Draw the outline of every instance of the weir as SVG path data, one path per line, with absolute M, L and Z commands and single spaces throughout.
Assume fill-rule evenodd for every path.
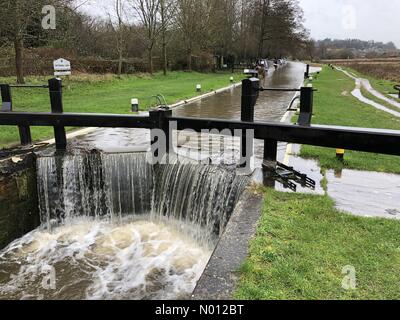
M 209 237 L 218 238 L 223 231 L 240 196 L 250 181 L 250 177 L 238 175 L 236 170 L 228 167 L 196 164 L 188 160 L 177 159 L 168 164 L 150 165 L 151 156 L 147 153 L 135 153 L 107 154 L 84 154 L 47 157 L 39 157 L 37 161 L 39 204 L 42 224 L 49 230 L 72 219 L 79 217 L 103 218 L 118 221 L 127 216 L 142 216 L 147 215 L 154 219 L 166 218 L 197 225 L 204 229 Z
M 235 169 L 223 166 L 199 165 L 188 159 L 180 158 L 166 164 L 150 165 L 150 155 L 145 152 L 114 154 L 80 152 L 75 154 L 38 155 L 36 160 L 38 192 L 41 226 L 8 246 L 0 253 L 0 297 L 11 299 L 189 299 L 217 244 L 224 231 L 235 208 L 251 179 L 247 176 L 238 175 Z M 44 276 L 49 279 L 49 287 L 43 287 Z

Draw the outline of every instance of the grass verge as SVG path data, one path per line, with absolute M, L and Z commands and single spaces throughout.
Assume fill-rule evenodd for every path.
M 250 255 L 241 269 L 241 279 L 235 295 L 236 299 L 257 300 L 307 300 L 400 299 L 400 225 L 399 221 L 354 217 L 337 211 L 331 199 L 326 196 L 281 193 L 268 189 L 266 193 L 265 204 L 257 235 L 251 244 Z M 356 271 L 356 290 L 344 290 L 341 284 L 345 276 L 342 272 L 345 266 L 353 266 Z
M 64 94 L 63 99 L 65 112 L 84 113 L 96 113 L 129 114 L 131 109 L 130 102 L 131 98 L 138 98 L 140 102 L 140 110 L 146 110 L 157 103 L 152 96 L 160 93 L 164 95 L 168 103 L 172 104 L 178 101 L 187 99 L 198 95 L 195 89 L 196 84 L 202 84 L 203 94 L 230 85 L 230 77 L 234 76 L 235 81 L 241 81 L 242 74 L 220 73 L 216 74 L 210 73 L 209 74 L 192 72 L 172 72 L 165 76 L 158 72 L 155 76 L 146 75 L 122 76 L 121 78 L 111 75 L 96 76 L 92 75 L 85 75 L 73 76 L 69 79 L 64 81 Z M 44 89 L 14 89 L 12 93 L 14 106 L 14 111 L 27 112 L 48 112 L 50 108 L 48 92 Z M 18 130 L 14 127 L 4 127 L 0 128 L 0 148 L 9 146 L 19 141 Z M 32 134 L 35 141 L 50 137 L 53 133 L 51 128 L 33 127 Z M 48 79 L 44 77 L 27 77 L 27 83 L 34 84 L 44 84 Z M 14 78 L 0 78 L 0 83 L 13 83 Z
M 319 91 L 314 94 L 314 111 L 313 124 L 348 126 L 370 128 L 376 128 L 400 130 L 400 119 L 382 111 L 374 108 L 361 102 L 351 95 L 355 85 L 353 80 L 341 72 L 325 67 L 318 78 L 314 80 L 313 85 Z M 334 149 L 309 146 L 302 146 L 300 156 L 307 158 L 313 158 L 319 160 L 321 167 L 328 169 L 352 169 L 382 172 L 400 173 L 400 157 L 382 155 L 359 152 L 347 151 L 344 164 L 336 159 L 336 154 Z

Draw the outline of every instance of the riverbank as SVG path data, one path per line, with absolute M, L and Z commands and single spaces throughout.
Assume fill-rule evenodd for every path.
M 327 196 L 281 193 L 268 189 L 265 193 L 265 204 L 257 235 L 251 244 L 249 257 L 241 269 L 241 280 L 235 295 L 236 299 L 260 300 L 291 299 L 302 300 L 306 299 L 319 300 L 400 299 L 400 291 L 398 285 L 400 281 L 400 252 L 398 247 L 400 242 L 400 225 L 398 221 L 355 217 L 334 209 L 334 202 Z M 348 270 L 355 270 L 355 289 L 343 286 L 343 281 L 348 274 Z
M 272 189 L 265 189 L 264 206 L 256 237 L 252 240 L 249 256 L 240 271 L 240 281 L 235 294 L 235 299 L 260 300 L 327 300 L 400 299 L 400 291 L 398 287 L 400 254 L 398 247 L 400 240 L 400 226 L 399 221 L 392 219 L 371 218 L 370 216 L 382 216 L 396 218 L 389 213 L 373 212 L 377 207 L 370 204 L 380 201 L 384 207 L 390 196 L 381 185 L 381 175 L 375 183 L 368 183 L 369 172 L 342 170 L 347 168 L 400 173 L 400 157 L 385 156 L 374 154 L 346 151 L 346 161 L 342 163 L 336 159 L 336 151 L 332 149 L 302 146 L 301 156 L 316 159 L 322 166 L 321 173 L 325 178 L 320 182 L 326 194 L 322 195 L 296 194 L 276 191 Z M 351 95 L 355 86 L 354 81 L 341 72 L 325 67 L 313 82 L 315 87 L 319 91 L 315 93 L 315 115 L 312 122 L 323 124 L 400 129 L 399 121 L 391 115 L 364 104 Z M 361 210 L 357 213 L 348 206 L 343 206 L 343 200 L 337 198 L 344 193 L 348 194 L 349 200 L 359 209 L 368 204 L 357 206 L 362 200 L 371 205 L 368 212 Z M 362 180 L 352 181 L 352 174 L 359 172 Z M 391 207 L 396 207 L 396 201 L 389 201 Z M 363 182 L 367 184 L 364 189 L 358 187 Z M 295 161 L 290 165 L 299 166 L 299 162 Z M 344 178 L 350 175 L 350 183 Z M 320 170 L 315 162 L 315 170 Z M 398 210 L 393 210 L 393 215 L 397 214 Z M 374 191 L 374 186 L 379 189 Z
M 350 78 L 340 71 L 325 67 L 320 74 L 313 82 L 314 87 L 319 91 L 314 94 L 314 116 L 312 120 L 313 124 L 331 125 L 389 129 L 400 130 L 400 120 L 385 112 L 363 103 L 351 95 L 355 87 L 354 80 Z M 317 159 L 323 169 L 351 169 L 382 172 L 396 173 L 400 173 L 400 157 L 375 154 L 351 151 L 346 151 L 345 162 L 337 161 L 335 149 L 315 147 L 311 146 L 302 146 L 300 156 L 304 158 L 310 158 Z
M 152 76 L 145 74 L 141 75 L 117 77 L 112 75 L 97 76 L 93 75 L 78 75 L 64 81 L 64 111 L 78 113 L 96 113 L 129 114 L 131 110 L 130 100 L 138 97 L 141 111 L 147 110 L 158 102 L 152 97 L 159 93 L 164 95 L 168 104 L 173 104 L 179 101 L 189 99 L 205 93 L 211 92 L 230 85 L 230 77 L 234 76 L 234 82 L 238 82 L 244 78 L 242 74 L 221 73 L 171 72 L 166 77 L 159 73 Z M 48 93 L 46 89 L 13 89 L 13 95 L 14 111 L 27 112 L 48 112 L 50 108 Z M 0 130 L 0 148 L 9 147 L 19 142 L 18 128 L 2 126 Z M 33 140 L 37 141 L 52 137 L 52 128 L 32 127 Z M 49 79 L 45 77 L 27 78 L 27 83 L 34 84 L 44 84 Z M 14 78 L 0 78 L 0 83 L 12 83 Z M 198 93 L 195 88 L 197 84 L 202 84 L 202 92 Z

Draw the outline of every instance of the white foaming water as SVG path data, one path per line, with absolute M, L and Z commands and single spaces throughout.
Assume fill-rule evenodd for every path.
M 87 218 L 78 218 L 49 232 L 41 229 L 35 231 L 16 241 L 0 253 L 0 299 L 130 299 L 134 300 L 145 299 L 185 299 L 191 294 L 211 255 L 211 245 L 200 244 L 187 235 L 203 231 L 176 221 L 150 221 L 141 217 L 140 220 L 125 221 L 121 224 Z
M 220 236 L 223 232 L 239 198 L 249 181 L 249 177 L 237 175 L 235 170 L 217 166 L 195 165 L 185 161 L 163 165 L 151 166 L 147 160 L 148 153 L 130 154 L 99 154 L 95 153 L 38 158 L 38 192 L 42 227 L 11 244 L 8 248 L 0 252 L 0 298 L 18 299 L 184 299 L 190 295 L 202 273 Z

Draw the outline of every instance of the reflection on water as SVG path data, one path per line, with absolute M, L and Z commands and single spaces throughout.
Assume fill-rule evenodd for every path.
M 339 170 L 327 172 L 328 184 L 328 194 L 335 200 L 337 208 L 361 216 L 380 217 L 396 219 L 400 219 L 400 175 L 381 173 L 350 170 Z
M 240 120 L 241 116 L 241 86 L 230 90 L 204 99 L 185 106 L 180 107 L 174 110 L 174 116 L 212 118 L 234 120 Z M 287 108 L 295 93 L 293 92 L 272 92 L 267 91 L 261 92 L 255 108 L 255 117 L 256 121 L 280 121 L 285 113 Z M 271 73 L 269 77 L 260 84 L 264 87 L 275 88 L 297 88 L 302 84 L 303 78 L 304 65 L 300 63 L 290 63 L 276 71 Z
M 72 149 L 84 149 L 86 150 L 94 148 L 107 152 L 123 152 L 148 150 L 150 147 L 150 135 L 149 130 L 137 129 L 99 129 L 92 133 L 71 141 L 70 145 Z M 191 117 L 205 117 L 232 120 L 239 120 L 241 108 L 241 86 L 233 89 L 175 109 L 174 116 Z M 294 92 L 261 92 L 255 110 L 255 117 L 256 121 L 280 121 L 286 112 L 286 110 L 294 95 Z M 261 84 L 265 87 L 273 87 L 298 88 L 301 84 L 303 80 L 304 68 L 304 64 L 291 62 L 276 71 L 271 72 L 269 77 Z M 263 147 L 263 143 L 259 142 L 255 145 L 257 157 L 262 161 Z M 239 145 L 237 144 L 234 152 L 239 153 Z M 190 145 L 197 144 L 192 139 Z M 257 165 L 261 164 L 260 160 Z
M 43 230 L 37 230 L 16 241 L 0 253 L 0 299 L 119 299 L 135 300 L 144 299 L 186 299 L 192 292 L 211 255 L 211 249 L 193 241 L 189 234 L 202 231 L 193 226 L 189 230 L 187 225 L 172 221 L 167 222 L 144 220 L 127 222 L 123 224 L 116 224 L 80 218 L 56 229 L 51 233 Z

